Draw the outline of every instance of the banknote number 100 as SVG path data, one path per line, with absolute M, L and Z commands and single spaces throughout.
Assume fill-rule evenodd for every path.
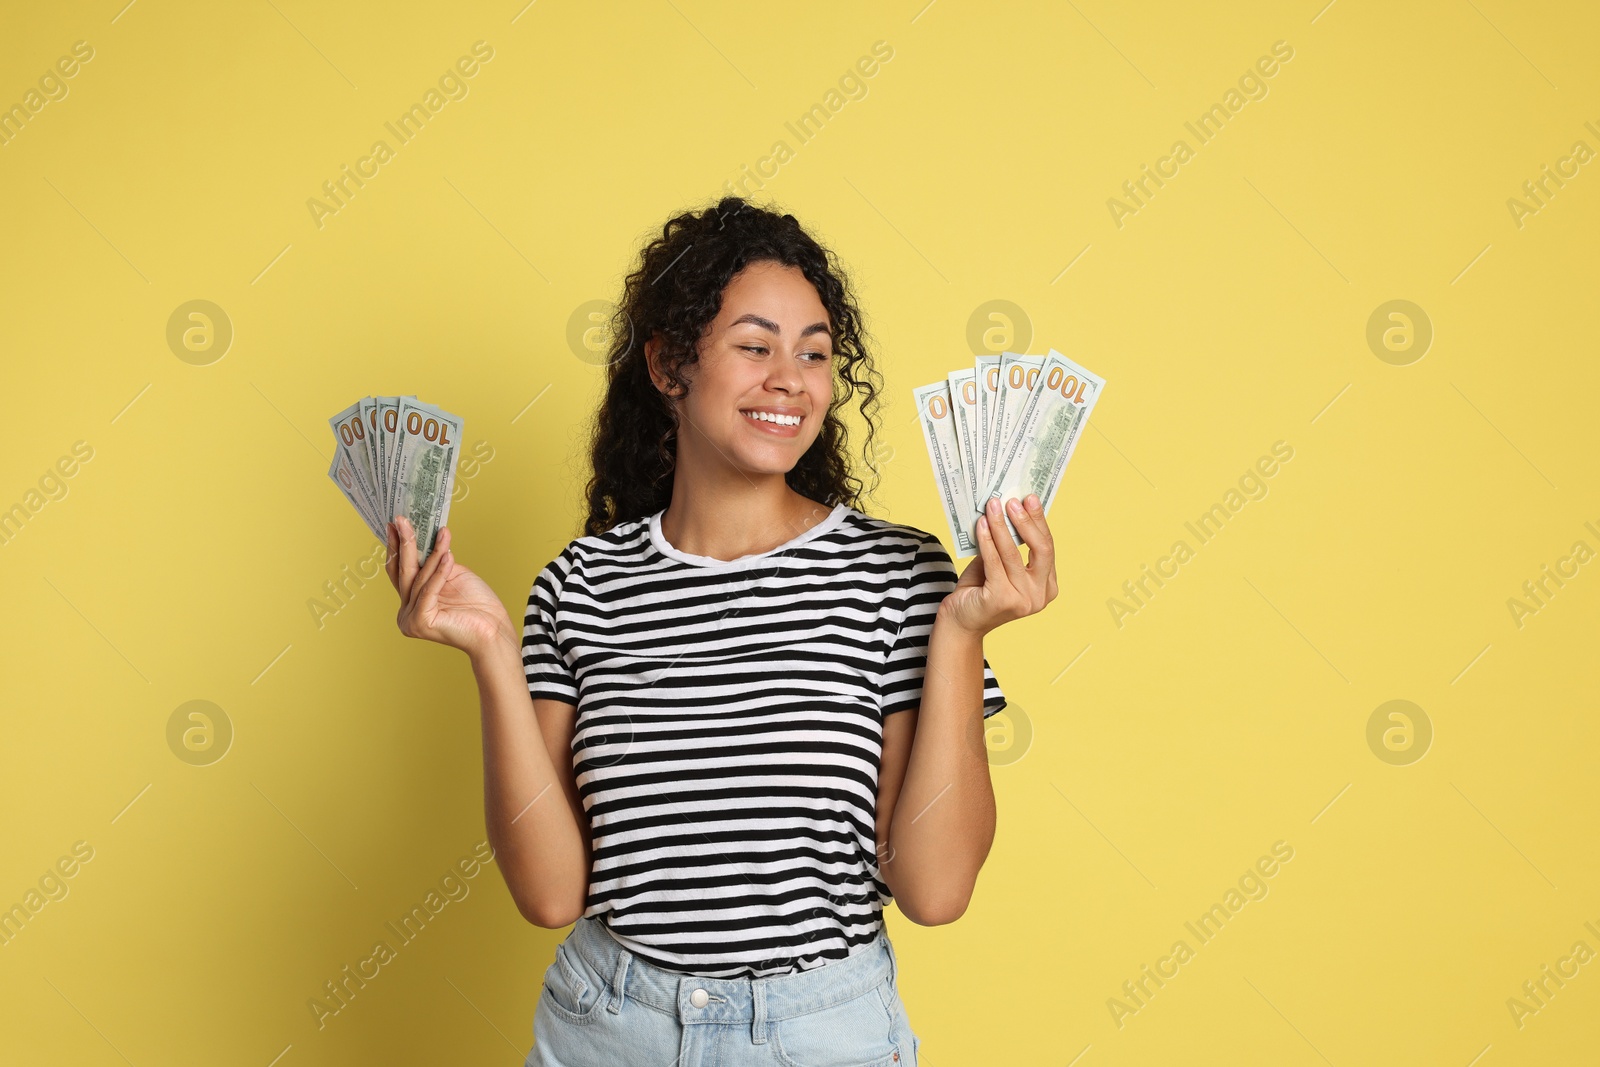
M 453 444 L 448 439 L 448 426 L 433 418 L 424 419 L 417 411 L 410 411 L 406 421 L 406 433 L 415 436 L 420 434 L 426 441 L 444 446 Z
M 1058 367 L 1052 369 L 1047 385 L 1049 389 L 1059 391 L 1063 398 L 1075 404 L 1081 405 L 1085 402 L 1084 390 L 1087 383 L 1076 376 L 1065 372 Z
M 1030 366 L 1020 363 L 1013 363 L 1009 369 L 1009 384 L 1012 389 L 1031 391 L 1036 380 L 1040 368 L 1036 366 Z

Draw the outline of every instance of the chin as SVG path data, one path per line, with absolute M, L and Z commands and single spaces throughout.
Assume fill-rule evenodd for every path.
M 803 452 L 797 451 L 790 457 L 775 456 L 770 453 L 762 454 L 752 454 L 748 452 L 734 452 L 730 451 L 729 455 L 733 457 L 735 464 L 749 473 L 766 475 L 775 474 L 786 474 L 796 466 Z
M 786 475 L 793 471 L 798 461 L 785 464 L 774 464 L 755 462 L 748 462 L 741 464 L 743 470 L 750 474 L 759 475 Z
M 787 440 L 775 439 L 764 447 L 747 441 L 718 445 L 721 454 L 730 458 L 731 463 L 752 474 L 786 474 L 794 469 L 815 443 L 816 435 L 809 439 L 797 438 Z

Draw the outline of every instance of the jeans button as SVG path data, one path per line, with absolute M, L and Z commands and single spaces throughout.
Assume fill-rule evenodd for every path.
M 697 1008 L 701 1008 L 705 1007 L 709 1000 L 709 995 L 704 989 L 698 988 L 691 992 L 689 999 L 692 1005 Z

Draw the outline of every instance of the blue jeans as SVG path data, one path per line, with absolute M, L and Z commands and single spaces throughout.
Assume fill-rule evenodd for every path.
M 532 1024 L 536 1041 L 524 1064 L 530 1067 L 916 1067 L 919 1038 L 913 1031 L 898 992 L 896 955 L 885 931 L 851 956 L 817 968 L 769 978 L 747 979 L 704 978 L 655 966 L 633 954 L 612 938 L 599 917 L 584 917 L 575 924 L 546 973 Z

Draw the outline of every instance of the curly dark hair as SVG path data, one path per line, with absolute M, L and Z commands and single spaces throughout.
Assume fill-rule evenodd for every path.
M 862 453 L 867 469 L 876 474 L 871 442 L 882 383 L 867 347 L 868 335 L 846 274 L 831 251 L 818 244 L 791 214 L 780 214 L 739 197 L 724 197 L 713 207 L 674 216 L 641 250 L 637 267 L 626 276 L 622 297 L 612 315 L 606 396 L 592 423 L 589 448 L 592 475 L 586 489 L 588 513 L 583 532 L 591 536 L 664 509 L 671 499 L 676 455 L 676 416 L 670 404 L 652 382 L 643 348 L 658 333 L 663 340 L 659 360 L 675 394 L 686 396 L 689 386 L 680 369 L 699 360 L 699 344 L 720 310 L 723 292 L 733 277 L 752 263 L 768 261 L 799 269 L 814 287 L 831 320 L 837 378 L 833 398 L 817 439 L 785 477 L 790 489 L 830 506 L 843 502 L 860 509 L 861 482 L 851 474 L 847 428 L 838 413 L 858 393 L 867 431 Z

